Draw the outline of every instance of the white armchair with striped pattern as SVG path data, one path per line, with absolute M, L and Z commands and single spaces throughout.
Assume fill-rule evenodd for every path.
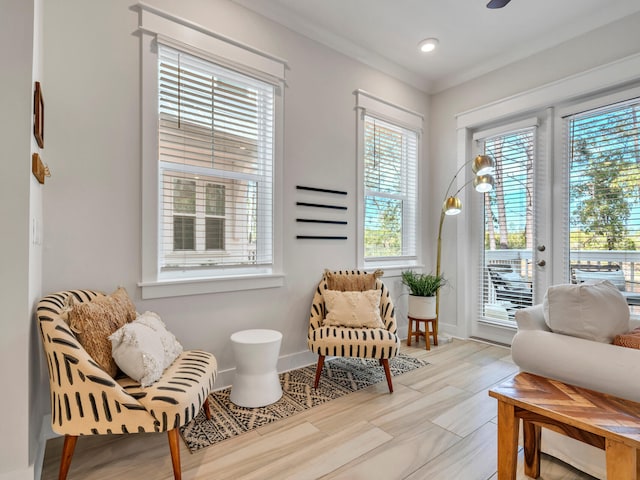
M 314 388 L 317 388 L 326 356 L 336 356 L 378 359 L 385 371 L 389 392 L 393 393 L 393 388 L 389 363 L 389 359 L 397 356 L 400 346 L 400 340 L 397 334 L 397 325 L 395 317 L 395 309 L 389 291 L 380 279 L 382 272 L 369 273 L 357 270 L 332 272 L 326 271 L 316 289 L 311 308 L 308 332 L 308 348 L 319 355 L 316 372 Z M 380 316 L 385 327 L 377 328 L 359 328 L 325 325 L 324 321 L 327 311 L 323 294 L 328 289 L 348 291 L 380 290 Z
M 74 296 L 74 302 L 90 302 L 104 294 L 89 290 L 73 290 L 52 294 L 42 298 L 37 307 L 37 315 L 49 372 L 53 431 L 65 436 L 59 474 L 59 480 L 66 480 L 77 438 L 82 435 L 117 434 L 132 434 L 146 432 L 167 432 L 175 480 L 181 480 L 179 445 L 179 428 L 193 419 L 204 405 L 205 414 L 210 418 L 207 398 L 214 385 L 217 369 L 216 359 L 211 353 L 198 350 L 184 351 L 165 371 L 159 381 L 146 388 L 126 376 L 112 377 L 97 364 L 82 346 L 61 315 L 69 296 Z

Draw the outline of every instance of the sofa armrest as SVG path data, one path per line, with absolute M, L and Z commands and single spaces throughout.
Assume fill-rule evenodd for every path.
M 517 310 L 515 314 L 515 319 L 519 330 L 537 330 L 550 331 L 550 330 L 545 321 L 544 314 L 544 309 L 542 304 L 532 306 Z
M 520 370 L 555 379 L 571 384 L 625 398 L 636 402 L 640 401 L 640 382 L 635 381 L 640 375 L 640 349 L 627 348 L 565 335 L 542 331 L 523 330 L 518 332 L 512 342 L 512 358 Z

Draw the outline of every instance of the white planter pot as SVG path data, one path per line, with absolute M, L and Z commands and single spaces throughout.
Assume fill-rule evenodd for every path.
M 408 310 L 408 315 L 413 318 L 424 319 L 429 319 L 436 318 L 436 297 L 425 297 L 409 295 Z

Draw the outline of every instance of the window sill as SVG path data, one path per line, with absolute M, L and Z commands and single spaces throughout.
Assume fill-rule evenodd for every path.
M 142 299 L 151 299 L 213 293 L 217 293 L 283 287 L 284 283 L 284 274 L 264 274 L 262 275 L 247 275 L 231 277 L 213 278 L 204 278 L 177 280 L 146 282 L 141 282 L 137 285 L 142 288 Z
M 401 265 L 367 264 L 361 269 L 368 272 L 372 272 L 376 270 L 376 269 L 380 269 L 384 271 L 384 277 L 400 277 L 402 272 L 406 270 L 415 270 L 419 272 L 423 271 L 424 265 Z

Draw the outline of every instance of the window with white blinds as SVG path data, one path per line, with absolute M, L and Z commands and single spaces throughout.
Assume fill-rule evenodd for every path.
M 495 164 L 495 187 L 491 192 L 484 194 L 484 251 L 482 269 L 484 273 L 481 292 L 481 300 L 483 317 L 498 322 L 512 322 L 515 310 L 532 305 L 533 296 L 532 267 L 531 254 L 533 238 L 533 200 L 535 147 L 536 131 L 535 126 L 506 132 L 483 140 L 485 154 L 493 157 Z
M 369 115 L 364 115 L 364 261 L 410 257 L 416 257 L 416 224 L 418 132 Z
M 158 147 L 160 208 L 159 243 L 159 269 L 170 278 L 172 272 L 196 271 L 208 275 L 234 268 L 271 264 L 273 260 L 273 216 L 274 86 L 159 43 L 158 48 Z
M 569 179 L 568 189 L 569 207 L 569 252 L 572 281 L 575 281 L 576 271 L 595 271 L 597 276 L 616 271 L 624 273 L 624 278 L 619 286 L 622 290 L 640 292 L 640 254 L 636 253 L 640 247 L 640 99 L 635 99 L 575 114 L 565 118 Z

